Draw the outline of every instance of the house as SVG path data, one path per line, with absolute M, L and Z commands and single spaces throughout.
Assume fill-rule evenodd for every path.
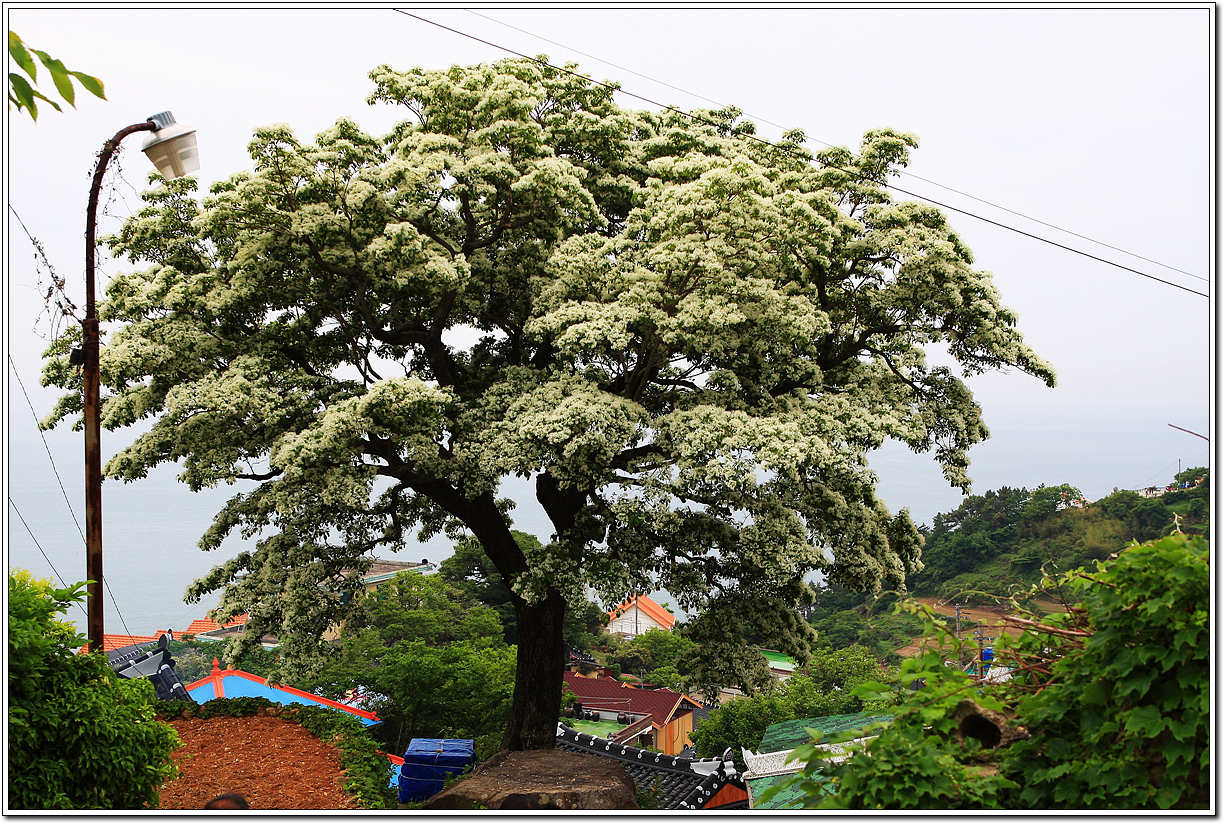
M 362 588 L 367 592 L 374 592 L 378 585 L 391 580 L 401 571 L 411 571 L 424 572 L 433 570 L 437 567 L 426 559 L 419 562 L 396 561 L 375 558 L 370 568 L 362 578 Z M 345 570 L 343 574 L 348 575 L 351 570 Z
M 223 624 L 210 618 L 196 619 L 181 634 L 182 640 L 191 636 L 195 640 L 207 642 L 223 642 L 244 633 L 248 618 L 248 614 L 242 614 L 229 619 Z M 266 634 L 260 638 L 261 645 L 267 649 L 273 649 L 279 647 L 279 638 L 272 634 Z
M 592 720 L 610 723 L 608 740 L 618 743 L 640 741 L 669 755 L 678 755 L 690 742 L 689 736 L 693 728 L 693 711 L 703 707 L 701 702 L 680 693 L 665 689 L 653 690 L 637 689 L 612 678 L 587 678 L 567 671 L 564 675 L 565 687 L 577 697 L 575 710 L 593 714 Z
M 233 631 L 240 630 L 246 623 L 248 615 L 242 614 L 229 619 L 224 625 L 210 618 L 206 618 L 193 620 L 187 629 L 183 631 L 182 636 L 209 636 L 229 630 Z M 200 640 L 217 640 L 217 639 L 209 637 Z
M 657 793 L 657 808 L 672 810 L 723 810 L 744 809 L 748 808 L 748 793 L 746 783 L 736 770 L 728 749 L 721 758 L 698 759 L 649 751 L 579 732 L 559 722 L 556 745 L 557 749 L 615 759 L 621 762 L 640 792 Z
M 364 726 L 373 726 L 382 722 L 375 713 L 355 708 L 336 701 L 287 686 L 272 685 L 264 678 L 236 669 L 220 669 L 218 660 L 214 658 L 211 674 L 185 686 L 189 695 L 200 704 L 216 698 L 261 697 L 283 705 L 293 704 L 325 707 L 342 711 L 356 716 Z
M 627 599 L 607 613 L 609 618 L 607 630 L 610 634 L 617 634 L 627 638 L 633 638 L 652 628 L 670 632 L 677 620 L 674 615 L 646 596 L 640 595 Z
M 798 665 L 793 659 L 781 652 L 762 648 L 757 649 L 765 658 L 772 674 L 779 682 L 783 682 L 793 676 Z
M 753 753 L 745 749 L 741 752 L 749 770 L 742 775 L 748 787 L 751 809 L 785 809 L 798 798 L 798 792 L 787 790 L 763 803 L 759 801 L 764 792 L 799 771 L 803 765 L 797 762 L 787 763 L 787 758 L 796 747 L 808 743 L 812 737 L 808 730 L 815 730 L 819 735 L 819 741 L 828 741 L 835 736 L 870 724 L 891 722 L 893 716 L 862 712 L 857 713 L 779 722 L 768 727 L 759 746 L 760 753 Z M 828 760 L 836 763 L 850 756 L 844 751 L 846 743 L 861 743 L 871 738 L 873 734 L 840 744 L 818 744 L 819 748 L 829 753 Z

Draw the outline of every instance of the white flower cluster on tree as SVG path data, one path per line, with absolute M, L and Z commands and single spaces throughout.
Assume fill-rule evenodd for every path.
M 734 109 L 681 114 L 622 110 L 608 88 L 526 59 L 442 71 L 375 69 L 372 101 L 400 103 L 413 115 L 382 139 L 343 119 L 305 144 L 283 125 L 258 129 L 250 146 L 254 171 L 237 173 L 197 203 L 191 180 L 157 181 L 145 207 L 111 241 L 112 251 L 151 265 L 112 280 L 103 317 L 118 326 L 102 356 L 108 428 L 153 418 L 152 428 L 107 465 L 111 477 L 133 480 L 158 463 L 182 460 L 182 479 L 196 489 L 245 477 L 260 485 L 230 500 L 200 544 L 212 550 L 235 529 L 253 546 L 195 584 L 189 596 L 222 590 L 222 613 L 250 612 L 250 627 L 285 638 L 290 671 L 306 672 L 328 651 L 319 634 L 357 608 L 339 598 L 376 547 L 395 550 L 440 531 L 474 535 L 514 590 L 519 621 L 518 685 L 510 747 L 550 746 L 560 691 L 560 615 L 591 586 L 609 606 L 628 594 L 665 588 L 693 619 L 699 681 L 752 688 L 769 674 L 741 639 L 746 626 L 803 661 L 814 634 L 793 610 L 812 595 L 803 577 L 814 571 L 851 588 L 899 587 L 919 564 L 921 537 L 905 511 L 893 516 L 876 497 L 866 455 L 891 437 L 934 454 L 950 483 L 968 488 L 966 449 L 987 436 L 978 405 L 955 370 L 927 365 L 925 347 L 943 344 L 967 374 L 1011 366 L 1054 384 L 1052 369 L 1024 346 L 1013 316 L 938 209 L 890 200 L 885 185 L 917 140 L 890 130 L 870 131 L 858 149 L 807 153 L 797 132 L 777 146 L 758 141 Z M 509 502 L 496 499 L 500 478 L 530 476 L 556 532 L 528 554 L 512 540 Z M 47 380 L 68 388 L 74 381 L 61 341 L 47 367 Z M 79 396 L 68 394 L 50 420 L 77 412 Z M 463 349 L 448 334 L 475 329 L 480 340 Z

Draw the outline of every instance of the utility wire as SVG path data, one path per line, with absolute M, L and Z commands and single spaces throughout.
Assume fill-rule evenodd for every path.
M 74 509 L 58 471 L 44 433 L 40 428 L 38 430 L 52 468 L 72 518 L 77 528 L 83 543 L 86 539 L 78 520 Z M 38 417 L 10 354 L 8 358 L 13 374 L 16 378 L 37 425 Z
M 55 475 L 73 520 L 81 536 L 82 542 L 86 541 L 85 537 L 65 488 L 54 461 L 49 445 L 46 440 L 45 434 L 38 427 L 38 417 L 18 372 L 15 364 L 10 354 L 8 360 L 14 376 L 17 380 L 33 416 L 53 471 Z M 118 601 L 111 588 L 108 579 L 104 577 L 102 582 L 106 590 L 110 596 L 111 602 L 120 621 L 128 635 L 132 634 L 123 617 Z M 42 549 L 35 539 L 35 544 L 42 553 Z M 27 531 L 30 531 L 31 538 L 34 537 L 27 524 Z M 15 511 L 17 506 L 13 504 Z M 23 525 L 26 522 L 22 519 Z M 43 553 L 45 559 L 47 556 Z
M 391 9 L 396 12 L 425 23 L 544 66 L 616 92 L 707 125 L 720 126 L 716 122 L 625 90 L 618 85 L 596 80 L 565 68 L 544 61 L 451 27 L 427 19 L 402 9 Z M 1207 294 L 1057 242 L 937 201 L 886 182 L 877 182 L 881 186 L 966 216 L 974 218 L 1001 228 L 1085 257 L 1206 298 Z M 744 138 L 794 156 L 791 149 L 752 135 L 740 135 Z M 817 160 L 827 167 L 864 179 L 862 175 L 827 162 Z
M 900 174 L 954 193 L 1022 218 L 1138 259 L 1209 283 L 1208 278 L 1184 270 L 1140 255 L 1042 220 L 915 174 L 907 170 L 900 170 Z M 636 76 L 722 108 L 727 105 L 617 64 L 488 16 L 471 9 L 465 9 L 468 13 L 539 40 L 559 47 L 616 69 Z M 786 130 L 783 125 L 745 111 L 745 116 L 755 121 Z M 812 137 L 807 138 L 813 142 L 832 148 L 834 144 Z
M 19 519 L 37 548 L 44 558 L 54 574 L 60 583 L 61 588 L 68 586 L 64 578 L 53 565 L 46 553 L 42 548 L 31 529 L 13 500 L 9 497 L 8 502 Z M 88 617 L 84 607 L 78 601 L 74 604 Z

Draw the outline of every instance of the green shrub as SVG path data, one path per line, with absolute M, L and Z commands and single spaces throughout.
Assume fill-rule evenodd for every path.
M 124 679 L 114 674 L 104 653 L 75 654 L 85 640 L 56 618 L 73 602 L 83 600 L 83 583 L 62 590 L 11 570 L 8 585 L 8 727 L 7 731 L 9 808 L 15 810 L 68 809 L 141 809 L 156 805 L 160 786 L 178 772 L 169 755 L 181 743 L 172 727 L 155 720 L 153 704 L 155 691 L 148 679 Z
M 804 806 L 849 809 L 1206 809 L 1210 802 L 1210 660 L 1209 547 L 1202 537 L 1177 534 L 1124 550 L 1091 573 L 1079 570 L 1045 582 L 1037 594 L 1058 590 L 1075 606 L 1066 613 L 1021 616 L 1025 631 L 1016 641 L 998 640 L 996 661 L 1012 668 L 1012 683 L 984 685 L 942 661 L 956 657 L 964 646 L 928 608 L 915 604 L 906 608 L 924 615 L 931 640 L 922 655 L 904 662 L 892 683 L 862 684 L 856 691 L 865 701 L 899 697 L 892 723 L 839 765 L 824 760 L 814 741 L 794 751 L 803 771 L 763 797 L 797 786 Z M 953 713 L 964 698 L 1012 717 L 1032 735 L 998 751 L 982 751 L 971 738 L 961 743 Z M 847 740 L 864 734 L 862 730 L 846 733 Z
M 1038 734 L 1009 748 L 1000 768 L 1023 786 L 1016 803 L 1026 808 L 1101 809 L 1206 808 L 1210 777 L 1209 722 L 1210 695 L 1209 546 L 1204 538 L 1177 534 L 1127 549 L 1094 572 L 1068 575 L 1059 584 L 1079 597 L 1083 611 L 1045 617 L 1052 631 L 1024 633 L 1012 654 L 1024 662 L 1059 658 L 1048 677 L 1035 667 L 1020 681 L 1025 693 L 1017 708 L 1021 720 Z

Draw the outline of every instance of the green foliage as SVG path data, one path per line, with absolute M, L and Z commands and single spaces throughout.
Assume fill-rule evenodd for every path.
M 737 766 L 742 770 L 747 769 L 742 757 L 741 748 L 755 750 L 759 745 L 769 725 L 795 718 L 791 704 L 781 694 L 772 693 L 731 699 L 710 712 L 709 717 L 689 736 L 700 757 L 717 757 L 730 747 Z
M 102 354 L 107 428 L 152 421 L 106 468 L 111 478 L 133 479 L 160 463 L 181 461 L 181 477 L 193 490 L 247 478 L 255 485 L 229 500 L 200 544 L 210 550 L 234 532 L 251 537 L 250 547 L 191 586 L 192 599 L 220 590 L 222 614 L 249 612 L 248 635 L 274 632 L 282 639 L 287 674 L 308 676 L 332 651 L 320 639 L 326 628 L 356 618 L 361 606 L 340 600 L 375 548 L 402 549 L 415 537 L 475 535 L 509 588 L 519 621 L 523 696 L 507 736 L 549 747 L 560 684 L 533 662 L 560 660 L 563 605 L 666 588 L 694 620 L 689 632 L 704 652 L 692 665 L 698 684 L 761 685 L 770 675 L 743 642 L 743 627 L 803 663 L 816 637 L 794 610 L 810 598 L 809 572 L 858 590 L 900 585 L 917 567 L 922 538 L 905 511 L 893 515 L 877 497 L 868 455 L 890 437 L 933 456 L 950 484 L 968 487 L 967 451 L 988 434 L 964 376 L 1013 367 L 1054 385 L 1053 369 L 1024 344 L 1013 313 L 941 212 L 927 204 L 893 201 L 885 183 L 906 165 L 917 138 L 891 129 L 871 129 L 855 149 L 806 150 L 757 142 L 736 109 L 686 114 L 620 109 L 609 87 L 526 58 L 438 71 L 374 69 L 371 100 L 401 106 L 406 119 L 381 139 L 344 118 L 308 141 L 283 124 L 258 129 L 249 147 L 253 167 L 219 182 L 197 203 L 191 181 L 156 181 L 143 209 L 110 241 L 112 252 L 149 268 L 115 274 L 99 312 L 115 328 Z M 531 477 L 555 538 L 540 546 L 520 546 L 510 529 L 511 503 L 496 497 L 503 477 Z M 46 422 L 49 426 L 81 410 L 66 353 L 53 352 L 46 378 L 68 390 Z M 926 348 L 942 341 L 957 367 L 928 364 Z
M 147 679 L 124 679 L 114 675 L 104 653 L 76 655 L 76 649 L 86 641 L 57 618 L 71 603 L 83 600 L 83 583 L 59 590 L 28 576 L 10 572 L 8 584 L 8 805 L 12 810 L 71 809 L 140 809 L 156 805 L 160 786 L 178 773 L 169 756 L 180 741 L 172 728 L 154 719 L 154 688 Z
M 168 647 L 174 661 L 174 669 L 182 683 L 188 684 L 210 675 L 213 659 L 226 660 L 227 644 L 188 639 L 170 642 Z M 265 678 L 275 675 L 280 658 L 278 650 L 255 646 L 242 653 L 238 658 L 226 661 L 225 665 Z
M 700 649 L 695 642 L 676 631 L 664 631 L 653 627 L 626 643 L 620 644 L 617 649 L 606 656 L 607 665 L 616 671 L 641 677 L 645 682 L 683 692 L 688 690 L 687 676 L 692 671 L 686 662 L 691 656 L 700 654 Z
M 930 642 L 921 655 L 904 662 L 891 682 L 860 685 L 855 692 L 865 699 L 897 698 L 894 721 L 841 764 L 829 763 L 814 741 L 794 751 L 803 771 L 785 785 L 801 788 L 808 806 L 845 809 L 1203 809 L 1209 805 L 1210 602 L 1209 547 L 1203 538 L 1178 534 L 1128 548 L 1092 572 L 1076 571 L 1045 581 L 1044 586 L 1072 600 L 1068 613 L 1020 618 L 1025 631 L 1016 641 L 996 643 L 996 660 L 1013 668 L 1012 682 L 990 686 L 943 662 L 957 657 L 964 646 L 930 610 L 913 604 L 904 608 L 925 614 Z M 966 697 L 986 709 L 1005 712 L 1032 734 L 999 751 L 983 751 L 971 737 L 961 743 L 953 713 Z
M 9 72 L 9 107 L 27 111 L 35 122 L 38 116 L 37 100 L 44 101 L 57 111 L 63 111 L 57 103 L 36 89 L 38 65 L 31 56 L 31 51 L 51 75 L 53 84 L 65 102 L 75 107 L 75 89 L 72 82 L 73 78 L 93 95 L 106 100 L 102 81 L 80 72 L 68 70 L 63 63 L 40 50 L 29 48 L 16 33 L 10 30 L 8 34 L 8 51 L 10 59 L 25 73 L 25 77 L 15 72 Z
M 378 586 L 374 594 L 365 596 L 370 616 L 370 625 L 376 628 L 383 645 L 393 645 L 402 641 L 419 641 L 428 646 L 436 647 L 459 641 L 473 642 L 479 645 L 500 643 L 503 627 L 495 612 L 439 576 L 406 570 L 397 573 L 394 579 Z
M 656 810 L 661 808 L 660 806 L 663 796 L 664 790 L 660 785 L 660 780 L 657 775 L 649 787 L 643 787 L 635 784 L 635 795 L 638 808 L 645 810 Z
M 887 703 L 894 718 L 882 731 L 879 725 L 845 733 L 840 739 L 845 741 L 879 732 L 865 747 L 851 748 L 855 755 L 837 765 L 826 759 L 827 753 L 814 741 L 795 749 L 791 759 L 803 762 L 803 769 L 790 781 L 769 792 L 771 796 L 792 785 L 803 793 L 804 806 L 831 809 L 980 809 L 997 807 L 1002 792 L 1014 786 L 1008 779 L 979 773 L 973 766 L 979 752 L 970 738 L 968 746 L 959 742 L 952 714 L 963 699 L 972 697 L 987 709 L 1001 709 L 1001 703 L 979 693 L 976 682 L 957 668 L 944 666 L 945 657 L 955 657 L 964 644 L 948 631 L 941 617 L 915 601 L 900 602 L 894 609 L 921 617 L 927 639 L 921 654 L 905 660 L 889 682 L 865 681 L 854 687 L 853 693 L 862 700 Z M 925 685 L 917 691 L 910 688 L 918 681 Z
M 321 740 L 334 742 L 340 750 L 341 766 L 345 775 L 343 790 L 353 796 L 365 809 L 396 809 L 397 791 L 390 787 L 390 763 L 378 750 L 375 742 L 367 730 L 355 716 L 331 708 L 303 706 L 295 717 L 301 725 Z
M 907 613 L 899 613 L 888 608 L 897 602 L 896 593 L 888 592 L 873 595 L 864 592 L 854 593 L 835 586 L 819 588 L 817 595 L 817 602 L 809 612 L 809 621 L 818 634 L 818 643 L 820 647 L 842 650 L 855 646 L 867 647 L 881 661 L 894 664 L 900 661 L 897 649 L 908 645 L 922 634 L 922 621 Z
M 1129 548 L 1094 572 L 1065 576 L 1059 585 L 1073 593 L 1082 610 L 1044 618 L 1050 630 L 1025 633 L 1012 654 L 1024 662 L 1057 658 L 1048 675 L 1035 666 L 1019 681 L 1026 693 L 1016 706 L 1019 717 L 1036 733 L 1032 739 L 1012 745 L 999 766 L 1023 787 L 1018 800 L 1025 807 L 1053 809 L 1159 809 L 1207 807 L 1210 782 L 1210 600 L 1209 548 L 1206 539 L 1178 534 Z
M 1179 515 L 1183 531 L 1203 532 L 1209 523 L 1209 480 L 1204 469 L 1193 469 L 1179 475 L 1174 484 L 1204 479 L 1200 486 L 1167 492 L 1160 498 L 1148 498 L 1128 489 L 1119 491 L 1086 506 L 1077 503 L 1083 496 L 1071 485 L 1041 486 L 1034 490 L 1004 488 L 978 496 L 970 496 L 952 513 L 937 515 L 923 550 L 924 570 L 907 578 L 907 587 L 916 594 L 972 602 L 999 602 L 1040 582 L 1043 568 L 1055 573 L 1088 566 L 1119 551 L 1131 541 L 1150 541 L 1174 530 L 1174 514 Z
M 775 723 L 796 719 L 846 714 L 883 706 L 878 700 L 868 707 L 853 690 L 860 684 L 878 679 L 882 671 L 870 650 L 857 646 L 842 650 L 817 649 L 805 673 L 795 675 L 766 693 L 732 699 L 711 711 L 708 718 L 691 734 L 691 740 L 701 757 L 720 756 L 729 746 L 740 769 L 746 768 L 740 749 L 757 750 L 768 727 Z
M 388 752 L 401 753 L 413 737 L 453 737 L 478 739 L 499 734 L 506 726 L 515 679 L 516 649 L 503 642 L 503 628 L 495 613 L 444 577 L 406 571 L 361 598 L 365 603 L 368 626 L 346 625 L 339 641 L 340 657 L 309 676 L 289 682 L 293 686 L 338 700 L 348 689 L 357 689 L 368 696 L 367 708 L 376 712 L 384 722 L 372 733 Z

